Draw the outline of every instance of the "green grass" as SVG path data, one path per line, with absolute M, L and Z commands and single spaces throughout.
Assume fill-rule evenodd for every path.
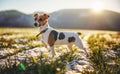
M 74 53 L 68 52 L 62 53 L 58 58 L 51 60 L 48 55 L 41 54 L 39 57 L 31 57 L 29 62 L 23 61 L 22 61 L 18 63 L 16 62 L 13 64 L 12 65 L 9 57 L 21 52 L 27 50 L 37 47 L 43 47 L 43 45 L 38 42 L 40 40 L 41 36 L 40 35 L 37 39 L 36 36 L 37 35 L 39 29 L 35 28 L 0 28 L 0 49 L 10 50 L 14 50 L 14 52 L 12 53 L 7 54 L 2 57 L 0 57 L 0 59 L 3 59 L 8 58 L 8 60 L 4 63 L 9 63 L 3 66 L 0 66 L 0 74 L 22 74 L 20 73 L 25 74 L 63 74 L 66 70 L 67 72 L 66 65 L 67 63 L 73 60 L 77 60 L 81 58 L 76 54 L 79 54 L 76 47 L 74 47 L 75 51 Z M 98 31 L 80 30 L 71 30 L 75 32 L 77 32 L 75 31 L 82 32 L 82 39 L 88 32 L 92 34 L 88 39 L 89 48 L 91 52 L 90 55 L 90 62 L 92 65 L 94 69 L 94 71 L 90 72 L 85 69 L 86 70 L 82 73 L 85 74 L 119 74 L 120 72 L 120 36 L 119 32 L 107 31 Z M 112 50 L 116 52 L 115 56 L 109 56 L 106 51 L 109 51 L 107 50 Z M 19 65 L 22 63 L 25 67 L 25 69 L 21 69 L 23 68 Z M 56 50 L 58 53 L 65 49 L 63 48 L 59 50 Z M 63 31 L 67 31 L 69 30 L 65 30 Z M 57 49 L 59 47 L 58 45 Z M 20 47 L 21 46 L 23 47 Z
M 92 63 L 95 70 L 94 72 L 100 74 L 119 74 L 120 72 L 120 63 L 117 61 L 120 61 L 120 40 L 119 42 L 120 38 L 120 35 L 114 35 L 116 36 L 116 40 L 107 40 L 107 38 L 104 38 L 103 35 L 99 34 L 95 35 L 97 36 L 93 35 L 88 39 L 89 47 L 91 49 L 92 53 L 91 52 L 91 56 L 90 60 L 91 58 L 91 63 Z M 104 52 L 108 50 L 118 51 L 116 52 L 119 54 L 115 54 L 115 57 L 105 55 L 108 54 Z M 107 64 L 111 62 L 111 61 L 115 63 L 113 64 Z M 116 41 L 117 40 L 119 41 Z

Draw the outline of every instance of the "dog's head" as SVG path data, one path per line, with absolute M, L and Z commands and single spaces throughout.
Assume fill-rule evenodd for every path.
M 35 14 L 34 15 L 34 22 L 35 20 L 34 26 L 38 27 L 43 26 L 48 22 L 49 15 L 48 14 L 44 14 L 40 15 L 41 14 L 37 13 Z

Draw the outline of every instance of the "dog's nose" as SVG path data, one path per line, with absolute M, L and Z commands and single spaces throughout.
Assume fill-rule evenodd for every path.
M 37 26 L 37 23 L 34 23 L 34 26 Z

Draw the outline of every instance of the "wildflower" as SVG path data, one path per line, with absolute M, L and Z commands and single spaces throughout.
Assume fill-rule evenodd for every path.
M 32 59 L 34 63 L 38 64 L 38 62 L 35 57 L 32 56 Z
M 60 68 L 56 68 L 57 71 L 60 71 Z

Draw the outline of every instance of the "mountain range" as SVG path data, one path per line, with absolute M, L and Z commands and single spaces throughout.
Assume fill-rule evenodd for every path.
M 50 15 L 49 22 L 50 26 L 54 27 L 54 28 L 71 29 L 87 29 L 104 30 L 111 30 L 120 31 L 120 27 L 119 29 L 120 23 L 120 13 L 107 10 L 100 11 L 102 12 L 100 13 L 96 13 L 89 9 L 66 9 L 62 10 L 56 11 L 48 14 Z M 1 11 L 0 14 L 0 27 L 34 27 L 34 21 L 33 14 L 27 14 L 20 12 L 16 10 L 10 10 L 6 11 Z

